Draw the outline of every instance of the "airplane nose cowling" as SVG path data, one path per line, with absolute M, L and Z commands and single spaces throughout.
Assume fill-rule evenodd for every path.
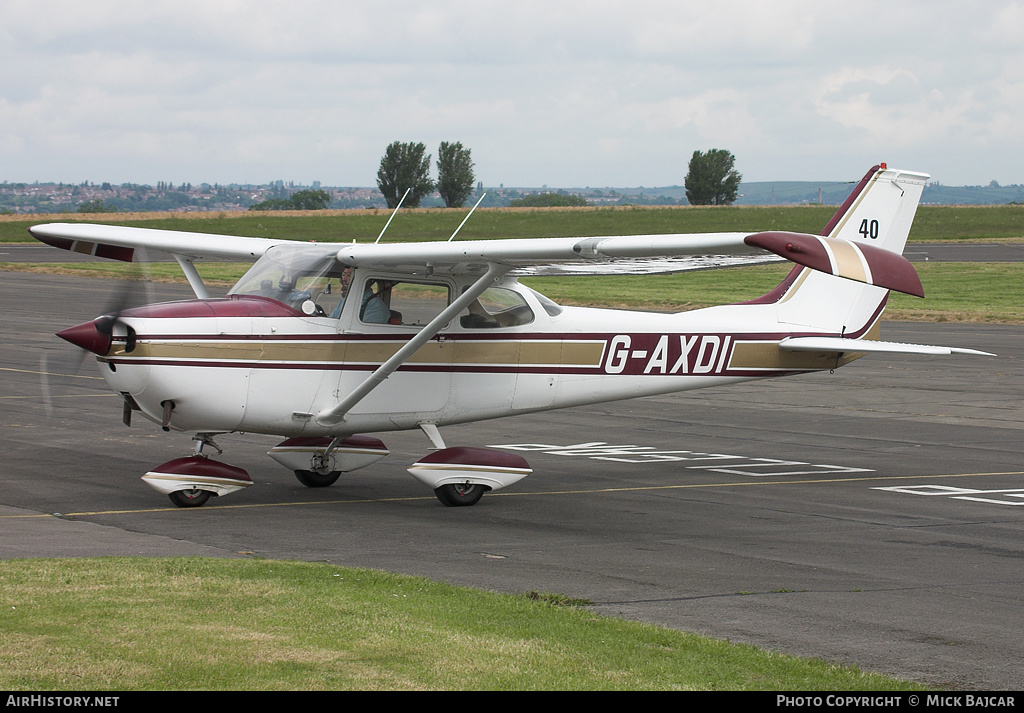
M 81 348 L 101 356 L 105 355 L 109 352 L 112 341 L 113 324 L 114 320 L 109 316 L 105 315 L 92 320 L 58 332 L 57 336 Z

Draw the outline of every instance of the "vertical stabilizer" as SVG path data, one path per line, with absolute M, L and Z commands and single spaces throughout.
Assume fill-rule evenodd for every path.
M 884 164 L 869 171 L 823 230 L 821 235 L 868 245 L 902 255 L 927 177 L 920 173 L 889 169 Z M 876 323 L 884 307 L 888 294 L 888 289 L 856 282 L 806 268 L 799 268 L 787 279 L 788 287 L 776 302 L 780 323 L 832 332 L 851 337 L 862 336 Z

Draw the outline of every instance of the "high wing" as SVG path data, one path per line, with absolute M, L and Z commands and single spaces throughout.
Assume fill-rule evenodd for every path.
M 162 251 L 175 256 L 195 289 L 198 285 L 192 262 L 203 259 L 256 260 L 274 246 L 318 247 L 328 254 L 337 250 L 337 259 L 343 264 L 419 274 L 434 273 L 481 275 L 493 264 L 518 275 L 651 274 L 779 261 L 780 257 L 833 274 L 917 295 L 900 281 L 870 280 L 842 273 L 839 266 L 807 262 L 804 249 L 792 254 L 774 244 L 781 240 L 813 242 L 823 240 L 817 236 L 788 233 L 711 233 L 561 238 L 536 238 L 450 242 L 347 244 L 316 243 L 95 224 L 57 223 L 33 226 L 29 230 L 34 237 L 51 246 L 78 253 L 131 262 L 136 251 Z M 913 268 L 899 255 L 878 250 L 891 262 L 906 263 L 901 273 L 914 274 Z M 197 289 L 197 296 L 207 296 Z
M 190 260 L 213 258 L 241 260 L 254 260 L 259 258 L 272 246 L 290 241 L 121 226 L 74 223 L 52 223 L 29 227 L 29 232 L 38 240 L 54 247 L 78 253 L 128 262 L 132 262 L 135 250 L 155 250 L 181 256 Z
M 706 233 L 572 238 L 551 238 L 461 241 L 457 242 L 348 244 L 337 250 L 338 260 L 344 264 L 418 273 L 428 270 L 456 274 L 482 274 L 491 263 L 501 264 L 521 274 L 595 274 L 607 272 L 631 272 L 630 265 L 637 265 L 636 273 L 666 272 L 754 261 L 778 261 L 777 257 L 743 242 L 750 233 Z M 45 243 L 68 251 L 131 262 L 136 250 L 156 250 L 193 260 L 212 258 L 243 260 L 259 259 L 270 247 L 291 244 L 308 248 L 309 244 L 295 241 L 92 224 L 54 223 L 30 227 L 30 234 Z M 607 267 L 613 262 L 622 263 L 616 268 Z M 330 244 L 317 243 L 327 251 Z

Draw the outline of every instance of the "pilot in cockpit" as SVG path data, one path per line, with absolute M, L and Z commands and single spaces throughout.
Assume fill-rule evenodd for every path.
M 364 323 L 381 324 L 388 324 L 392 317 L 392 311 L 381 296 L 390 285 L 386 282 L 377 280 L 366 281 L 360 309 L 360 318 Z M 378 286 L 376 292 L 371 288 L 374 283 Z

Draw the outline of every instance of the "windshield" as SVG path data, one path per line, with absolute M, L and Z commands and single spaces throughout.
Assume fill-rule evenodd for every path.
M 310 314 L 330 317 L 341 302 L 348 287 L 351 269 L 337 262 L 334 249 L 327 252 L 322 248 L 307 248 L 288 245 L 271 247 L 227 294 L 232 295 L 250 295 L 268 297 Z

